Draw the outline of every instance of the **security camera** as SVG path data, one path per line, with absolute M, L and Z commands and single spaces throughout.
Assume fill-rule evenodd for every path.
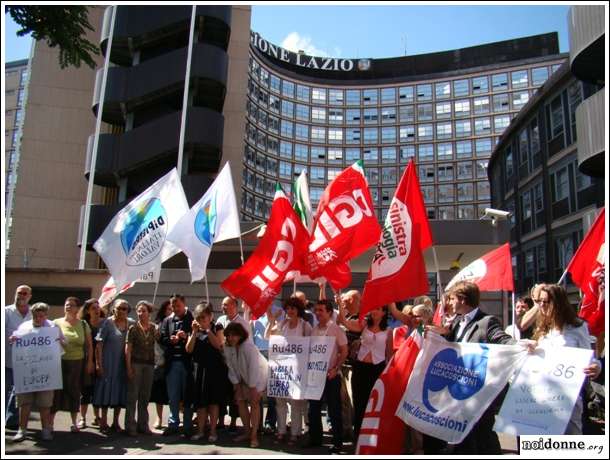
M 504 220 L 508 218 L 511 212 L 490 208 L 485 208 L 484 215 L 486 217 L 499 220 Z

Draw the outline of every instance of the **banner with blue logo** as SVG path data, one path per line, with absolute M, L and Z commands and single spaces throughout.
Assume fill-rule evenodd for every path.
M 239 237 L 240 233 L 239 213 L 237 207 L 229 163 L 227 162 L 212 184 L 202 197 L 181 219 L 168 236 L 168 240 L 181 249 L 188 257 L 191 276 L 191 282 L 201 279 L 205 276 L 208 260 L 213 243 Z
M 117 286 L 123 286 L 135 281 L 145 279 L 149 273 L 156 274 L 160 269 L 163 262 L 181 251 L 167 240 L 167 236 L 179 220 L 189 209 L 176 168 L 158 180 L 117 213 L 93 246 L 107 266 Z
M 437 334 L 427 333 L 422 350 L 418 357 L 406 390 L 397 409 L 396 415 L 409 425 L 421 432 L 452 443 L 459 443 L 464 439 L 526 357 L 527 351 L 521 345 L 503 345 L 448 342 Z

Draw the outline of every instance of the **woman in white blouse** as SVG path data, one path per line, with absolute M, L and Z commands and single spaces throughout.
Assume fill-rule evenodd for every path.
M 388 312 L 386 307 L 376 309 L 369 312 L 363 321 L 345 319 L 345 309 L 341 307 L 338 318 L 339 323 L 344 325 L 349 330 L 355 332 L 361 332 L 360 339 L 360 345 L 356 359 L 353 364 L 353 372 L 351 380 L 352 393 L 354 408 L 354 434 L 357 439 L 370 393 L 376 381 L 383 371 L 393 352 L 393 338 L 392 331 L 388 327 Z
M 303 319 L 304 313 L 304 306 L 299 298 L 291 297 L 284 302 L 284 309 L 287 317 L 281 322 L 276 322 L 276 317 L 272 313 L 270 308 L 267 312 L 268 322 L 265 332 L 265 339 L 269 339 L 271 335 L 280 335 L 284 337 L 307 337 L 311 335 L 312 328 L 310 324 Z M 281 398 L 277 398 L 276 402 L 277 418 L 277 433 L 276 438 L 278 442 L 283 440 L 286 434 L 286 429 L 289 402 L 291 409 L 291 436 L 288 443 L 290 445 L 294 445 L 301 434 L 303 416 L 305 412 L 307 401 L 301 400 Z
M 565 289 L 559 285 L 546 284 L 540 287 L 534 300 L 538 306 L 539 312 L 533 337 L 541 348 L 573 347 L 578 348 L 591 349 L 591 342 L 587 323 L 576 316 L 576 311 L 569 302 Z M 579 396 L 564 434 L 582 434 L 582 417 L 583 403 L 582 396 Z M 599 361 L 593 358 L 590 363 L 583 371 L 587 377 L 596 378 L 601 371 L 601 366 Z
M 250 447 L 254 448 L 259 446 L 257 435 L 261 411 L 260 401 L 267 384 L 268 370 L 267 361 L 252 341 L 247 341 L 248 333 L 240 323 L 234 322 L 228 324 L 224 331 L 227 346 L 224 347 L 225 358 L 228 369 L 228 375 L 234 389 L 234 396 L 245 430 L 243 434 L 234 439 L 238 442 L 250 439 Z M 248 403 L 251 409 L 248 410 Z

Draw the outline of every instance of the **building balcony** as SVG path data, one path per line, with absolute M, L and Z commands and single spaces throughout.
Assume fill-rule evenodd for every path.
M 583 101 L 576 109 L 576 117 L 578 156 L 579 169 L 583 173 L 595 177 L 604 177 L 605 145 L 605 88 L 602 89 Z
M 570 49 L 570 64 L 572 73 L 581 80 L 593 83 L 599 83 L 605 81 L 605 63 L 604 59 L 605 51 L 604 37 L 605 33 L 605 17 L 603 5 L 588 5 L 584 6 L 574 6 L 570 8 L 568 20 Z

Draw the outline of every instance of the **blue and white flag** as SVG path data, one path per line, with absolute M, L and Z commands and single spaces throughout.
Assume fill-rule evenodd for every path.
M 163 262 L 178 253 L 179 249 L 167 241 L 167 236 L 176 225 L 181 217 L 188 211 L 188 206 L 176 167 L 148 188 L 117 213 L 100 237 L 94 244 L 94 248 L 106 264 L 117 286 L 123 286 L 135 281 L 145 280 L 150 273 L 158 273 Z
M 473 427 L 503 388 L 516 369 L 520 367 L 527 355 L 526 349 L 519 345 L 505 345 L 474 343 L 458 343 L 448 342 L 439 335 L 428 333 L 416 362 L 406 390 L 396 412 L 397 416 L 410 426 L 423 433 L 453 443 L 460 443 L 469 433 Z
M 237 207 L 229 163 L 227 162 L 212 184 L 200 200 L 181 218 L 179 223 L 168 236 L 168 240 L 181 249 L 188 256 L 191 275 L 191 282 L 202 279 L 205 275 L 208 260 L 212 245 L 216 242 L 239 237 L 240 233 L 239 215 Z

